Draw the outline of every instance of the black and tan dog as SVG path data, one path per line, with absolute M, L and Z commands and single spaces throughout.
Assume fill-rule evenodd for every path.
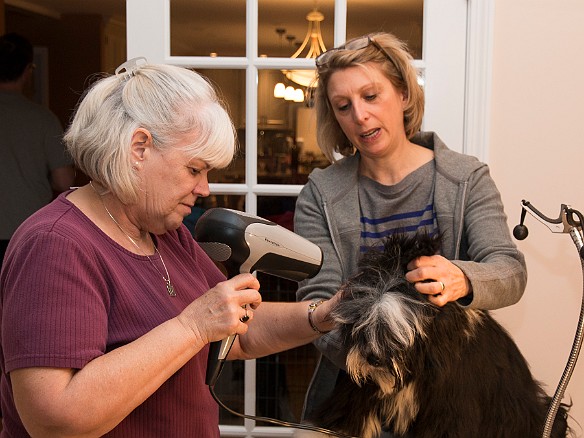
M 312 421 L 319 426 L 361 438 L 378 437 L 382 428 L 390 430 L 396 437 L 432 438 L 536 438 L 542 435 L 550 398 L 533 378 L 525 359 L 507 332 L 485 311 L 464 308 L 456 303 L 450 303 L 441 308 L 432 304 L 404 278 L 408 261 L 420 256 L 437 254 L 440 244 L 439 238 L 420 235 L 413 237 L 395 235 L 385 240 L 385 251 L 371 251 L 363 257 L 359 273 L 342 287 L 343 300 L 333 314 L 348 350 L 347 369 L 329 400 L 322 405 Z M 552 430 L 552 438 L 567 437 L 567 406 L 561 405 Z

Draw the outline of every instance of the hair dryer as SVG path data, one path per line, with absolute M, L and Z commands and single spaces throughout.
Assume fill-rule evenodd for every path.
M 195 239 L 212 260 L 222 263 L 226 270 L 229 278 L 241 273 L 262 272 L 295 281 L 300 281 L 315 276 L 322 266 L 322 251 L 318 246 L 287 229 L 265 219 L 239 211 L 223 208 L 213 208 L 206 211 L 197 221 L 194 234 Z M 211 343 L 207 364 L 206 385 L 214 386 L 236 336 L 235 334 L 223 340 Z

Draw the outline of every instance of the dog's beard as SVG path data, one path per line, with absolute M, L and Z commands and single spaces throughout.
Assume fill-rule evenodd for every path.
M 419 405 L 417 400 L 414 380 L 407 379 L 407 384 L 405 380 L 410 371 L 404 369 L 398 360 L 392 359 L 390 367 L 374 366 L 368 363 L 361 354 L 358 347 L 354 347 L 349 352 L 347 358 L 347 371 L 352 380 L 360 387 L 369 382 L 375 383 L 377 394 L 370 394 L 380 402 L 379 410 L 383 413 L 383 418 L 392 418 L 393 430 L 399 434 L 405 434 L 419 412 Z M 368 437 L 379 436 L 382 425 L 377 411 L 371 411 L 363 425 L 363 435 Z
M 392 418 L 392 429 L 398 433 L 405 433 L 418 413 L 419 407 L 416 398 L 411 366 L 408 362 L 412 349 L 420 339 L 426 337 L 426 328 L 437 309 L 414 292 L 411 296 L 386 292 L 397 289 L 411 288 L 402 276 L 392 275 L 386 273 L 376 278 L 375 282 L 352 284 L 350 294 L 353 299 L 347 299 L 335 312 L 334 318 L 346 328 L 351 330 L 343 334 L 351 339 L 348 343 L 351 347 L 348 353 L 346 362 L 348 374 L 357 385 L 362 386 L 368 383 L 374 383 L 376 395 L 385 418 Z M 372 412 L 363 422 L 363 436 L 378 436 L 382 425 L 376 412 Z

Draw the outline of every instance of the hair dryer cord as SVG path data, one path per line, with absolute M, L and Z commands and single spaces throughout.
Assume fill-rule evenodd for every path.
M 290 427 L 298 429 L 309 430 L 327 434 L 334 437 L 343 438 L 357 438 L 347 435 L 346 435 L 323 428 L 307 424 L 294 423 L 276 419 L 265 417 L 248 415 L 237 412 L 228 407 L 219 399 L 214 391 L 214 385 L 209 387 L 210 393 L 219 405 L 233 415 L 246 419 L 257 421 L 264 422 L 286 427 Z

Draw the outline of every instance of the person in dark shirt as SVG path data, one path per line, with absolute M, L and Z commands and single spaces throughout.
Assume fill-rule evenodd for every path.
M 62 141 L 62 127 L 56 116 L 46 108 L 25 97 L 24 91 L 33 74 L 33 47 L 25 37 L 15 33 L 8 33 L 0 37 L 0 203 L 2 210 L 0 217 L 0 266 L 8 243 L 15 230 L 26 218 L 53 199 L 54 193 L 59 193 L 69 189 L 74 180 L 74 171 Z

